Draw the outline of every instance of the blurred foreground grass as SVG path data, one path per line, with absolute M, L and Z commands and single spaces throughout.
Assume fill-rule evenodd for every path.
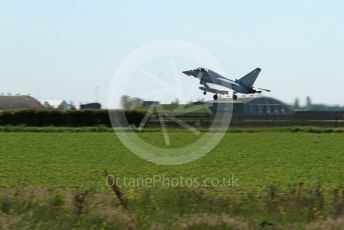
M 343 184 L 344 168 L 344 134 L 339 130 L 313 128 L 249 129 L 239 129 L 227 132 L 218 146 L 205 156 L 191 163 L 177 166 L 159 166 L 143 160 L 133 154 L 122 144 L 114 133 L 96 130 L 83 130 L 79 132 L 69 129 L 41 128 L 38 132 L 26 130 L 30 128 L 21 126 L 22 130 L 0 132 L 0 217 L 1 229 L 82 229 L 86 228 L 103 229 L 269 229 L 340 229 L 344 223 L 344 188 Z M 128 210 L 121 207 L 112 191 L 106 184 L 103 172 L 105 168 L 117 178 L 146 179 L 163 176 L 169 179 L 182 178 L 196 179 L 201 182 L 210 179 L 237 178 L 236 186 L 209 185 L 205 186 L 167 186 L 160 182 L 150 187 L 119 184 L 121 189 L 129 201 Z M 184 129 L 168 130 L 173 147 L 193 142 L 198 138 Z M 148 142 L 163 148 L 165 144 L 161 131 L 156 130 L 136 133 Z

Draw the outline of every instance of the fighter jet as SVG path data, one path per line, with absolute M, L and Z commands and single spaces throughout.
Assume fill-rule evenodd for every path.
M 223 95 L 227 94 L 228 96 L 228 91 L 215 89 L 214 88 L 210 88 L 208 84 L 213 84 L 221 86 L 229 89 L 233 91 L 233 100 L 237 100 L 237 93 L 246 94 L 257 94 L 255 93 L 261 94 L 263 91 L 270 92 L 270 90 L 261 88 L 254 89 L 253 85 L 262 69 L 257 68 L 243 77 L 239 79 L 235 80 L 231 80 L 209 69 L 203 68 L 201 67 L 196 69 L 182 72 L 188 76 L 192 76 L 200 80 L 200 84 L 204 86 L 198 88 L 203 91 L 204 96 L 207 92 L 214 93 L 213 99 L 216 100 L 218 99 L 218 93 Z

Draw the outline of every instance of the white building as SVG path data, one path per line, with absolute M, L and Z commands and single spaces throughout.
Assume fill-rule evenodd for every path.
M 74 106 L 72 104 L 68 103 L 64 100 L 41 100 L 40 103 L 46 108 L 55 109 L 59 109 L 66 110 L 74 108 Z

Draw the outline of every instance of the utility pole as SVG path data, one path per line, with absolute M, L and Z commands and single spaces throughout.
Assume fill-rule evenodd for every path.
M 99 87 L 96 86 L 95 89 L 95 102 L 98 102 L 98 95 Z

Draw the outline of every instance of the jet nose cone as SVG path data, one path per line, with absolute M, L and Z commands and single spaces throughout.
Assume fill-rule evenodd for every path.
M 191 70 L 187 70 L 189 71 L 183 71 L 183 73 L 189 76 L 193 75 L 193 71 Z

